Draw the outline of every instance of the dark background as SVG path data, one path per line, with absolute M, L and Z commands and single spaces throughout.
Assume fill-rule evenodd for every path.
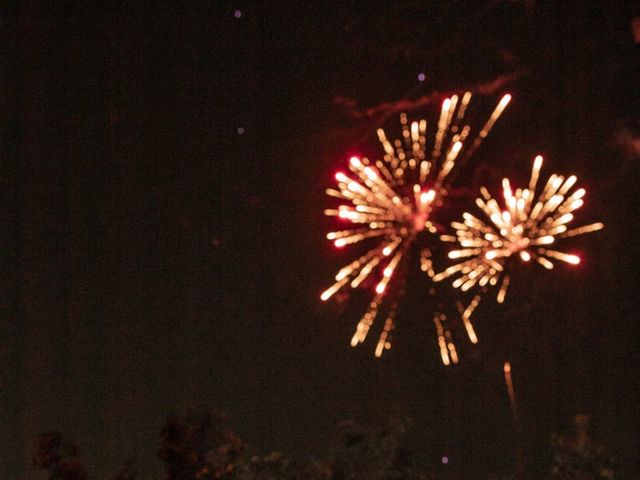
M 502 361 L 510 359 L 522 415 L 527 466 L 538 478 L 548 462 L 550 432 L 568 430 L 576 413 L 590 414 L 593 435 L 617 454 L 622 479 L 639 478 L 638 361 L 638 132 L 639 47 L 631 23 L 639 13 L 633 2 L 525 1 L 460 2 L 222 2 L 6 2 L 0 10 L 0 81 L 2 317 L 0 324 L 0 478 L 34 478 L 29 466 L 37 433 L 59 429 L 81 446 L 91 470 L 102 478 L 128 458 L 137 457 L 145 478 L 158 478 L 158 433 L 165 415 L 207 405 L 227 411 L 239 433 L 258 450 L 278 449 L 298 459 L 325 451 L 336 421 L 347 418 L 374 425 L 395 414 L 413 417 L 412 447 L 434 465 L 447 454 L 449 478 L 479 478 L 513 470 L 513 428 L 502 376 Z M 495 188 L 503 174 L 525 183 L 535 153 L 546 156 L 545 172 L 576 173 L 589 194 L 577 222 L 604 220 L 606 230 L 574 241 L 585 260 L 576 270 L 563 266 L 520 279 L 504 308 L 487 305 L 476 313 L 481 344 L 472 349 L 457 330 L 463 363 L 447 370 L 440 364 L 428 306 L 420 294 L 427 283 L 417 276 L 400 317 L 394 349 L 375 360 L 372 341 L 354 350 L 347 345 L 365 297 L 354 295 L 348 304 L 319 305 L 318 295 L 347 256 L 334 252 L 323 237 L 331 224 L 321 216 L 332 174 L 352 152 L 378 154 L 374 131 L 384 118 L 355 118 L 334 102 L 336 96 L 355 98 L 361 107 L 476 86 L 516 72 L 516 78 L 490 96 L 476 98 L 478 109 L 487 112 L 505 90 L 513 94 L 512 104 L 476 157 L 477 175 Z M 470 167 L 458 186 L 472 184 Z

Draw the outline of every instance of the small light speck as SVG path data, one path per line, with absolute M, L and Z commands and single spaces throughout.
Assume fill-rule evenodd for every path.
M 242 12 L 239 10 L 235 10 L 234 13 L 234 17 L 238 19 L 242 17 Z
M 426 75 L 422 72 L 421 71 L 418 75 L 418 80 L 421 82 L 425 81 L 426 77 Z
M 449 462 L 449 460 L 447 456 L 443 456 L 441 460 L 444 465 L 447 465 Z
M 239 127 L 237 128 L 237 132 L 239 135 L 243 135 L 245 133 L 245 129 L 243 127 Z

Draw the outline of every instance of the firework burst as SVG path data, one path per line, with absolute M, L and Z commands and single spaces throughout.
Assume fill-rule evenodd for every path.
M 540 195 L 536 198 L 536 190 L 543 159 L 538 155 L 534 161 L 528 188 L 513 190 L 509 180 L 505 178 L 502 183 L 504 202 L 503 208 L 490 194 L 485 187 L 481 188 L 482 198 L 477 198 L 476 203 L 489 221 L 484 221 L 467 212 L 463 213 L 463 223 L 455 222 L 451 224 L 456 231 L 456 236 L 442 235 L 441 240 L 458 244 L 459 248 L 448 253 L 449 258 L 460 261 L 432 278 L 435 282 L 454 276 L 453 287 L 466 291 L 474 287 L 498 286 L 497 303 L 503 303 L 510 281 L 509 271 L 516 259 L 526 264 L 534 261 L 548 269 L 552 269 L 556 260 L 576 265 L 581 259 L 576 255 L 563 252 L 551 247 L 559 240 L 599 230 L 604 226 L 600 222 L 571 229 L 567 228 L 574 218 L 574 211 L 582 206 L 585 192 L 583 188 L 572 190 L 577 180 L 576 176 L 572 175 L 566 178 L 560 175 L 552 174 L 542 189 Z M 476 295 L 470 306 L 461 314 L 472 342 L 475 335 L 470 320 L 471 315 L 480 300 L 480 295 Z
M 460 98 L 455 95 L 443 102 L 433 140 L 427 145 L 427 120 L 409 122 L 405 114 L 401 115 L 402 138 L 391 142 L 383 129 L 378 129 L 377 134 L 385 153 L 383 159 L 374 161 L 364 158 L 352 157 L 349 162 L 350 174 L 336 173 L 337 189 L 328 189 L 327 194 L 344 202 L 336 208 L 325 210 L 325 214 L 350 224 L 350 228 L 331 232 L 326 236 L 339 248 L 362 242 L 369 245 L 362 255 L 338 271 L 333 284 L 321 294 L 321 300 L 326 301 L 342 288 L 356 288 L 372 277 L 375 281 L 373 297 L 351 340 L 352 347 L 363 342 L 381 309 L 385 305 L 386 319 L 374 353 L 379 356 L 390 347 L 398 305 L 406 281 L 408 258 L 419 250 L 421 269 L 431 276 L 435 275 L 431 259 L 430 242 L 421 240 L 438 232 L 431 219 L 433 211 L 441 205 L 448 191 L 450 175 L 457 161 L 468 159 L 479 146 L 510 101 L 510 95 L 504 96 L 473 141 L 469 141 L 471 128 L 463 119 L 471 98 L 471 93 L 467 92 Z M 435 321 L 439 338 L 447 336 L 441 320 Z

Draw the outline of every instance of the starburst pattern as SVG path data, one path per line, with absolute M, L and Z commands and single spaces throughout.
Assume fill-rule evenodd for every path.
M 456 236 L 442 235 L 440 240 L 458 243 L 460 247 L 448 253 L 449 258 L 460 261 L 433 277 L 435 282 L 454 276 L 453 286 L 465 291 L 475 287 L 499 286 L 497 296 L 498 304 L 504 301 L 510 281 L 509 272 L 517 259 L 526 264 L 534 261 L 548 269 L 552 269 L 556 260 L 576 265 L 581 259 L 576 255 L 563 252 L 551 247 L 559 240 L 603 229 L 603 224 L 599 222 L 571 229 L 567 228 L 574 218 L 574 211 L 583 206 L 584 188 L 573 190 L 577 180 L 576 176 L 565 177 L 557 174 L 552 174 L 542 189 L 540 195 L 536 198 L 536 189 L 543 160 L 541 156 L 537 156 L 534 162 L 528 188 L 513 190 L 509 180 L 505 178 L 502 184 L 504 203 L 503 207 L 490 195 L 486 188 L 481 189 L 482 198 L 476 200 L 477 205 L 488 219 L 484 221 L 467 212 L 463 214 L 463 222 L 452 222 L 452 226 L 456 231 Z M 481 298 L 477 294 L 468 308 L 463 312 L 462 317 L 471 339 L 473 327 L 470 322 L 471 315 Z
M 364 315 L 358 323 L 351 341 L 352 347 L 363 342 L 386 300 L 390 306 L 386 309 L 386 319 L 375 350 L 376 357 L 390 347 L 399 302 L 408 271 L 407 260 L 415 251 L 419 251 L 421 269 L 431 276 L 435 275 L 431 258 L 431 243 L 424 239 L 438 232 L 432 221 L 433 211 L 441 206 L 448 192 L 451 173 L 458 161 L 468 159 L 488 134 L 510 100 L 510 95 L 504 96 L 477 135 L 474 140 L 470 141 L 471 126 L 465 123 L 464 117 L 472 95 L 469 91 L 460 98 L 455 95 L 443 102 L 433 140 L 427 145 L 427 120 L 409 122 L 406 115 L 401 115 L 402 138 L 391 142 L 383 129 L 378 129 L 377 134 L 385 153 L 383 158 L 375 161 L 364 158 L 352 157 L 349 162 L 350 175 L 339 171 L 335 177 L 339 188 L 327 190 L 327 194 L 345 202 L 336 208 L 325 210 L 325 214 L 351 224 L 351 228 L 331 232 L 326 236 L 338 248 L 362 242 L 370 244 L 364 254 L 339 270 L 332 285 L 321 294 L 321 300 L 326 301 L 342 288 L 356 288 L 376 277 L 373 297 Z M 445 331 L 439 319 L 434 321 L 440 337 L 445 338 Z M 450 355 L 457 359 L 454 351 Z

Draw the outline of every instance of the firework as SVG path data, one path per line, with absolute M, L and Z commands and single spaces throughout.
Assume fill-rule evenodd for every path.
M 408 258 L 419 251 L 421 269 L 431 276 L 435 275 L 431 258 L 430 242 L 424 239 L 438 232 L 431 220 L 433 211 L 441 205 L 448 191 L 450 174 L 460 159 L 467 160 L 479 146 L 510 101 L 510 95 L 505 95 L 474 139 L 470 140 L 471 126 L 465 123 L 464 117 L 472 95 L 469 91 L 460 98 L 455 95 L 443 102 L 433 139 L 427 145 L 427 120 L 409 122 L 405 113 L 401 115 L 402 138 L 391 142 L 382 128 L 376 131 L 385 153 L 382 159 L 371 161 L 366 158 L 352 157 L 349 162 L 350 174 L 336 173 L 337 189 L 328 189 L 326 193 L 343 201 L 337 208 L 325 210 L 325 214 L 349 224 L 350 228 L 330 232 L 327 236 L 338 249 L 361 242 L 368 245 L 361 256 L 339 270 L 332 285 L 321 294 L 321 300 L 326 301 L 343 288 L 357 288 L 371 278 L 375 279 L 373 297 L 365 313 L 358 323 L 351 341 L 352 347 L 363 342 L 384 304 L 387 316 L 374 354 L 378 356 L 391 346 L 391 336 L 404 283 L 406 279 Z
M 449 252 L 449 258 L 460 261 L 432 278 L 436 282 L 449 277 L 456 277 L 452 285 L 465 291 L 475 287 L 499 286 L 497 296 L 498 304 L 504 301 L 510 281 L 509 271 L 515 258 L 525 264 L 536 262 L 548 269 L 552 269 L 556 260 L 576 265 L 581 259 L 576 255 L 563 252 L 551 247 L 559 240 L 603 229 L 603 224 L 599 222 L 571 229 L 567 228 L 574 218 L 574 211 L 583 206 L 584 188 L 573 190 L 577 179 L 573 174 L 567 178 L 553 173 L 536 198 L 536 190 L 543 159 L 538 155 L 534 161 L 528 188 L 513 190 L 509 180 L 505 178 L 502 184 L 504 203 L 503 207 L 490 195 L 486 188 L 481 189 L 482 198 L 477 198 L 476 203 L 488 220 L 484 221 L 467 212 L 463 214 L 464 223 L 452 222 L 452 226 L 456 231 L 456 236 L 442 235 L 440 240 L 458 243 L 459 248 Z M 470 323 L 471 313 L 481 298 L 478 294 L 463 315 L 463 321 Z

